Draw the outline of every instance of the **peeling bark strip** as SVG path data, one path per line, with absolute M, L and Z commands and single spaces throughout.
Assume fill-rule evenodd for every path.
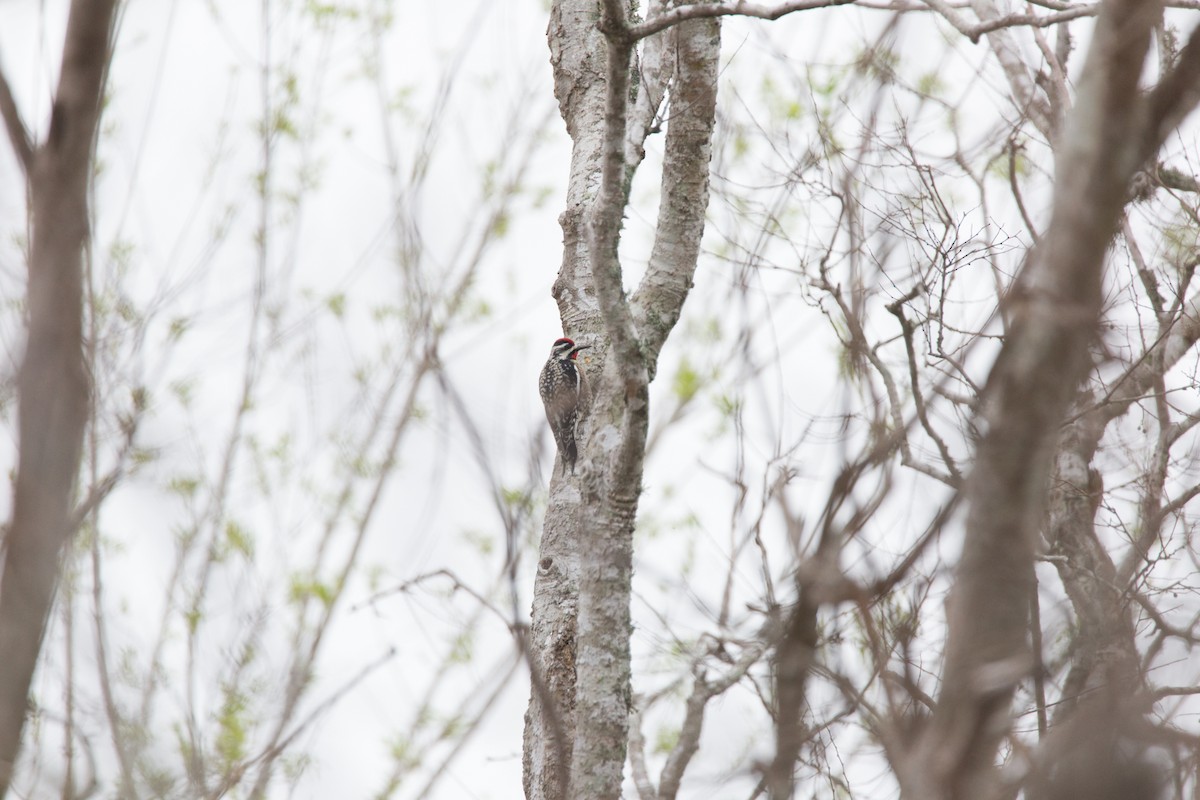
M 1138 84 L 1154 25 L 1161 21 L 1161 4 L 1153 0 L 1105 0 L 1083 71 L 1078 96 L 1060 142 L 1052 220 L 1015 289 L 1013 326 L 987 383 L 984 417 L 987 425 L 965 493 L 970 504 L 964 548 L 949 608 L 949 628 L 942 691 L 932 719 L 900 775 L 903 793 L 910 798 L 964 798 L 989 796 L 991 769 L 1000 741 L 1008 730 L 1009 706 L 1015 685 L 1027 675 L 1031 664 L 1026 644 L 1028 599 L 1032 583 L 1033 540 L 1045 507 L 1051 457 L 1065 413 L 1089 367 L 1088 346 L 1095 334 L 1100 312 L 1103 255 L 1117 228 L 1130 179 L 1143 160 L 1141 145 L 1152 122 Z
M 109 57 L 116 0 L 73 0 L 66 32 L 61 71 L 46 142 L 32 149 L 4 80 L 0 110 L 28 178 L 32 222 L 27 303 L 29 332 L 25 355 L 18 377 L 19 453 L 12 522 L 4 542 L 4 565 L 0 585 L 0 786 L 0 798 L 8 792 L 20 746 L 28 694 L 58 576 L 61 551 L 73 532 L 69 505 L 80 456 L 88 405 L 88 381 L 82 357 L 82 255 L 89 234 L 87 196 L 92 150 L 100 114 L 100 100 Z
M 560 0 L 553 6 L 548 34 L 559 106 L 574 144 L 566 209 L 560 218 L 564 233 L 564 259 L 554 291 L 567 334 L 595 344 L 585 365 L 594 386 L 591 409 L 582 429 L 578 487 L 560 479 L 552 483 L 532 610 L 531 655 L 535 675 L 544 675 L 544 684 L 534 687 L 525 724 L 524 785 L 527 798 L 619 798 L 626 750 L 630 707 L 630 609 L 633 531 L 641 486 L 648 417 L 648 384 L 662 346 L 678 318 L 695 272 L 708 196 L 708 175 L 715 110 L 719 31 L 716 21 L 699 20 L 679 26 L 672 54 L 669 41 L 654 40 L 647 50 L 653 66 L 634 99 L 627 98 L 636 40 L 630 33 L 629 6 L 620 0 L 605 0 L 599 20 L 593 0 Z M 647 274 L 631 300 L 624 295 L 617 249 L 628 187 L 672 69 L 674 75 L 658 228 Z M 651 18 L 664 9 L 658 2 L 649 9 Z

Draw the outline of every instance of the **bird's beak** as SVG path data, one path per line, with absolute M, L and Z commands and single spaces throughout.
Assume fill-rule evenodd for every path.
M 587 345 L 576 345 L 571 352 L 573 359 L 577 355 L 579 351 L 591 348 Z

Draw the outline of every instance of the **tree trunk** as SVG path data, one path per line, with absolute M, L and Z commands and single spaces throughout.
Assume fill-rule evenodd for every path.
M 31 208 L 31 237 L 27 302 L 28 340 L 18 379 L 19 451 L 12 522 L 4 542 L 4 564 L 0 587 L 0 769 L 0 798 L 9 789 L 21 741 L 29 691 L 58 577 L 62 549 L 73 533 L 70 511 L 88 408 L 89 383 L 82 355 L 82 255 L 89 236 L 88 191 L 92 151 L 99 118 L 101 92 L 109 58 L 115 0 L 73 0 L 68 23 L 61 72 L 46 141 L 35 149 L 30 146 L 13 105 L 4 107 L 7 126 L 27 175 Z
M 581 493 L 562 469 L 553 469 L 549 502 L 544 523 L 533 596 L 529 650 L 532 690 L 525 722 L 523 754 L 523 781 L 525 794 L 530 800 L 566 797 L 575 727 L 576 631 L 579 573 L 579 544 L 584 534 Z M 596 4 L 578 0 L 561 0 L 552 6 L 548 32 L 556 95 L 567 130 L 573 141 L 566 209 L 559 217 L 564 239 L 563 262 L 553 289 L 567 335 L 579 339 L 600 329 L 599 311 L 591 287 L 591 264 L 587 254 L 585 220 L 599 172 L 600 144 L 603 135 L 604 81 L 604 41 L 596 26 Z M 580 358 L 582 370 L 587 374 L 597 361 L 595 349 Z
M 630 100 L 629 82 L 635 42 L 628 36 L 627 5 L 611 0 L 603 8 L 605 37 L 599 33 L 595 3 L 561 0 L 552 9 L 549 37 L 560 109 L 574 143 L 567 206 L 560 219 L 564 232 L 564 260 L 554 291 L 567 332 L 594 344 L 584 362 L 592 388 L 591 407 L 581 425 L 581 461 L 576 480 L 556 469 L 539 560 L 533 607 L 530 655 L 534 685 L 525 729 L 524 780 L 527 798 L 619 798 L 627 742 L 630 705 L 630 607 L 633 531 L 640 492 L 648 421 L 648 384 L 663 344 L 678 319 L 695 271 L 708 197 L 708 173 L 715 108 L 719 27 L 713 19 L 687 23 L 672 37 L 673 49 L 658 38 L 646 47 L 648 63 L 635 96 Z M 659 105 L 671 64 L 675 69 L 658 228 L 647 275 L 631 300 L 624 295 L 617 252 L 620 224 L 635 163 Z

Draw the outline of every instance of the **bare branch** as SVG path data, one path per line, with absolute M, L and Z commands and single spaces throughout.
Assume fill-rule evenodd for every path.
M 1016 203 L 1018 211 L 1035 245 L 1040 240 L 1040 236 L 1027 210 L 1018 181 L 1017 162 L 1017 152 L 1020 146 L 1014 139 L 1010 139 L 1007 150 L 1009 179 L 1011 192 Z
M 1010 14 L 987 20 L 959 30 L 975 44 L 985 34 L 1007 28 L 1022 27 L 1044 28 L 1079 18 L 1096 16 L 1099 10 L 1099 4 L 1074 7 L 1070 9 L 1046 15 L 1026 14 Z
M 691 761 L 698 749 L 706 707 L 713 694 L 712 689 L 706 681 L 703 669 L 698 663 L 693 671 L 693 689 L 685 704 L 686 709 L 684 719 L 680 727 L 678 742 L 672 750 L 664 767 L 659 782 L 659 800 L 674 800 L 678 792 L 685 768 Z
M 282 738 L 272 742 L 268 748 L 254 758 L 253 762 L 267 761 L 272 760 L 284 752 L 292 742 L 326 714 L 344 697 L 357 686 L 361 684 L 373 673 L 384 666 L 397 655 L 396 647 L 391 647 L 370 662 L 364 665 L 353 675 L 327 697 L 317 704 Z
M 1139 166 L 1152 158 L 1167 138 L 1200 101 L 1200 29 L 1194 29 L 1174 68 L 1151 92 L 1149 99 L 1149 118 L 1137 157 Z
M 921 535 L 898 565 L 885 576 L 873 582 L 867 589 L 872 598 L 882 597 L 889 593 L 908 573 L 920 557 L 940 534 L 949 519 L 957 510 L 962 498 L 962 492 L 956 491 L 942 506 Z
M 1194 193 L 1200 192 L 1200 183 L 1192 176 L 1161 164 L 1154 175 L 1162 186 L 1169 189 Z
M 794 765 L 806 736 L 802 715 L 807 705 L 807 680 L 816 657 L 818 604 L 812 601 L 809 591 L 797 580 L 801 595 L 799 601 L 788 615 L 782 636 L 776 648 L 774 663 L 776 686 L 776 752 L 764 775 L 770 800 L 782 800 L 792 797 L 794 789 Z
M 926 0 L 958 30 L 974 42 L 985 33 L 989 33 L 989 44 L 1007 79 L 1018 111 L 1029 118 L 1036 128 L 1049 140 L 1055 139 L 1056 120 L 1047 99 L 1039 90 L 1032 70 L 1023 57 L 1021 43 L 1017 41 L 1009 29 L 1011 25 L 1002 24 L 989 28 L 992 21 L 1005 19 L 1006 15 L 1001 14 L 999 4 L 994 0 L 971 0 L 971 6 L 980 23 L 972 24 L 960 15 L 948 11 L 945 0 Z
M 484 596 L 464 582 L 450 569 L 443 568 L 418 575 L 395 586 L 381 590 L 349 608 L 351 614 L 369 606 L 373 607 L 381 600 L 399 594 L 408 594 L 416 588 L 436 578 L 446 578 L 450 583 L 451 592 L 463 592 L 473 598 L 480 606 L 493 614 L 510 630 L 515 630 L 516 624 L 511 620 L 494 604 Z
M 1200 484 L 1197 484 L 1184 491 L 1178 496 L 1164 505 L 1158 512 L 1156 516 L 1151 522 L 1156 526 L 1161 525 L 1164 520 L 1171 514 L 1180 510 L 1198 495 L 1200 495 Z
M 645 157 L 644 143 L 650 134 L 658 132 L 662 119 L 663 105 L 669 83 L 675 72 L 675 58 L 676 44 L 673 29 L 647 38 L 638 56 L 637 68 L 639 79 L 636 86 L 637 95 L 631 104 L 626 134 L 626 171 L 636 169 Z M 654 18 L 662 13 L 666 0 L 653 0 L 647 14 L 648 18 Z
M 1131 258 L 1137 270 L 1138 276 L 1148 299 L 1155 312 L 1156 319 L 1160 326 L 1164 325 L 1166 321 L 1163 300 L 1157 284 L 1157 278 L 1147 263 L 1138 245 L 1136 235 L 1130 223 L 1127 214 L 1122 219 L 1122 233 Z
M 904 297 L 886 305 L 886 309 L 896 317 L 900 323 L 909 363 L 910 382 L 917 417 L 926 433 L 934 442 L 945 465 L 953 481 L 951 485 L 956 486 L 961 482 L 961 474 L 943 438 L 937 433 L 929 419 L 923 394 L 920 388 L 918 366 L 913 338 L 914 326 L 908 320 L 903 311 L 903 303 L 912 298 Z M 915 296 L 915 290 L 911 295 Z
M 642 730 L 642 715 L 639 705 L 639 699 L 635 697 L 631 712 L 629 740 L 629 758 L 632 776 L 638 793 L 639 800 L 658 800 L 658 793 L 649 776 L 645 759 L 645 739 Z
M 5 74 L 0 69 L 0 117 L 2 117 L 19 163 L 27 177 L 31 169 L 33 157 L 33 147 L 31 139 L 18 110 Z
M 1200 339 L 1200 294 L 1197 294 L 1182 308 L 1169 327 L 1159 333 L 1159 338 L 1112 386 L 1106 395 L 1098 401 L 1095 408 L 1087 413 L 1099 415 L 1094 435 L 1098 436 L 1102 429 L 1103 424 L 1121 415 L 1137 400 L 1147 396 L 1163 372 L 1176 364 Z
M 631 299 L 633 314 L 652 378 L 659 353 L 678 318 L 693 281 L 703 235 L 709 194 L 709 170 L 716 113 L 717 80 L 719 65 L 719 24 L 712 20 L 702 20 L 682 26 L 675 31 L 676 72 L 671 91 L 671 111 L 660 186 L 662 195 L 656 226 L 655 238 L 646 274 Z
M 768 648 L 776 643 L 775 625 L 769 621 L 751 643 L 743 649 L 733 666 L 715 680 L 708 680 L 703 668 L 699 662 L 693 667 L 693 688 L 685 706 L 685 716 L 680 728 L 679 738 L 668 758 L 660 777 L 658 800 L 674 800 L 679 790 L 684 772 L 698 749 L 706 708 L 709 701 L 723 693 L 743 678 L 752 666 L 758 663 Z
M 691 19 L 710 18 L 725 16 L 742 16 L 771 20 L 775 20 L 794 12 L 853 4 L 856 0 L 794 0 L 774 6 L 768 6 L 737 0 L 731 2 L 711 4 L 702 4 L 678 6 L 660 15 L 633 26 L 629 26 L 626 32 L 628 36 L 635 40 L 644 38 Z

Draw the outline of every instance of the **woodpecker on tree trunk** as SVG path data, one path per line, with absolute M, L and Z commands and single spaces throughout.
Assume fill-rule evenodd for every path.
M 578 345 L 568 338 L 559 338 L 553 344 L 550 355 L 540 374 L 539 391 L 556 444 L 564 465 L 573 474 L 577 457 L 576 434 L 576 425 L 580 412 L 581 400 L 586 397 L 586 386 L 582 371 L 577 362 L 577 355 L 580 350 L 587 349 L 588 345 Z

